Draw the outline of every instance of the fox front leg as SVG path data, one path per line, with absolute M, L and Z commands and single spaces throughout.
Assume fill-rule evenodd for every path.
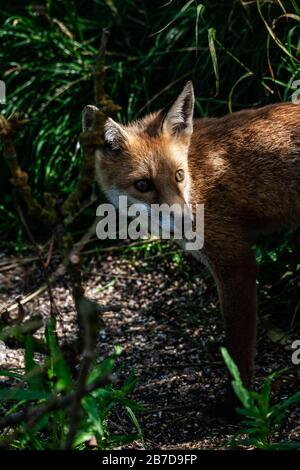
M 238 366 L 243 383 L 248 388 L 251 384 L 253 371 L 256 337 L 257 311 L 257 304 L 256 281 L 258 269 L 253 255 L 240 263 L 236 264 L 229 264 L 215 265 L 213 273 L 216 281 L 222 313 L 224 317 L 226 336 L 226 345 L 230 355 Z

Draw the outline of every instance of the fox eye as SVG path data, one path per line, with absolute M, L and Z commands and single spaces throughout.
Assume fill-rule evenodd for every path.
M 140 179 L 135 182 L 134 185 L 137 190 L 141 192 L 148 192 L 152 190 L 154 186 L 153 185 L 152 181 L 148 179 Z
M 182 169 L 178 169 L 180 170 L 177 170 L 175 174 L 175 178 L 177 182 L 182 182 L 184 179 L 184 170 Z

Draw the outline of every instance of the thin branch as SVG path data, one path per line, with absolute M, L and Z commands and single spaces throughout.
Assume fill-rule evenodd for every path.
M 84 329 L 84 347 L 76 389 L 70 412 L 70 423 L 69 432 L 65 444 L 65 449 L 71 449 L 78 425 L 81 402 L 82 397 L 84 396 L 85 386 L 95 353 L 98 333 L 100 326 L 99 306 L 94 302 L 93 302 L 83 297 L 78 299 L 77 300 L 77 308 L 79 323 L 81 323 Z
M 51 284 L 49 277 L 48 268 L 49 261 L 44 261 L 42 253 L 39 246 L 36 242 L 30 230 L 20 206 L 17 206 L 17 211 L 28 237 L 31 242 L 40 261 L 43 271 L 46 284 L 50 302 L 50 314 L 52 318 L 57 316 L 58 310 L 52 293 Z M 50 254 L 52 250 L 50 243 L 50 248 L 49 252 Z M 48 255 L 49 260 L 49 254 Z
M 39 295 L 47 290 L 47 286 L 45 285 L 43 285 L 33 292 L 24 297 L 21 301 L 20 299 L 19 301 L 22 305 L 24 305 L 32 300 Z M 5 307 L 1 309 L 0 314 L 1 315 L 6 313 L 7 311 L 8 313 L 18 308 L 19 303 L 18 304 L 18 301 L 9 306 L 5 306 Z
M 106 52 L 107 44 L 110 32 L 107 28 L 103 28 L 98 54 L 96 60 L 94 71 L 94 93 L 96 106 L 100 107 L 104 106 L 107 98 L 105 94 L 105 87 L 104 89 L 105 81 L 105 68 L 104 61 Z

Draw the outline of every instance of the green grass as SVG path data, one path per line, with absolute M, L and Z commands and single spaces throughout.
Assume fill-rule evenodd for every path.
M 30 7 L 8 12 L 10 2 L 3 2 L 0 33 L 1 46 L 0 57 L 1 78 L 5 80 L 7 87 L 7 104 L 2 108 L 6 116 L 17 110 L 31 119 L 22 137 L 19 152 L 24 166 L 29 167 L 36 192 L 51 191 L 63 196 L 74 184 L 81 158 L 77 143 L 81 125 L 80 115 L 84 105 L 93 101 L 92 69 L 103 26 L 111 29 L 107 55 L 108 77 L 107 90 L 114 100 L 124 106 L 118 118 L 127 121 L 166 104 L 171 101 L 187 79 L 194 80 L 197 95 L 196 112 L 199 116 L 219 114 L 249 106 L 266 104 L 271 101 L 288 100 L 292 92 L 290 87 L 292 80 L 299 78 L 299 9 L 296 2 L 282 2 L 282 6 L 293 16 L 286 16 L 278 2 L 269 2 L 263 5 L 252 3 L 246 7 L 241 1 L 227 2 L 172 1 L 167 3 L 160 1 L 91 0 L 87 2 L 66 0 L 57 2 L 48 1 L 48 14 L 55 22 L 50 23 Z M 2 189 L 6 205 L 11 201 L 4 172 Z M 267 27 L 273 23 L 276 27 L 270 32 Z

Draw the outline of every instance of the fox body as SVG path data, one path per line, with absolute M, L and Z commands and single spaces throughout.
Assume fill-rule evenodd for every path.
M 141 202 L 149 206 L 153 204 L 204 204 L 204 245 L 200 252 L 191 253 L 204 262 L 214 276 L 225 321 L 227 348 L 238 366 L 245 385 L 250 386 L 255 347 L 257 308 L 256 295 L 257 266 L 253 249 L 257 236 L 300 224 L 300 106 L 292 104 L 276 104 L 257 109 L 245 110 L 219 118 L 193 119 L 194 95 L 192 83 L 188 82 L 179 96 L 169 110 L 157 112 L 126 126 L 117 123 L 109 118 L 105 126 L 105 136 L 106 146 L 96 151 L 96 170 L 98 181 L 110 200 L 117 205 L 118 195 L 127 195 L 130 202 Z M 83 120 L 85 130 L 90 124 L 93 107 L 86 107 Z

